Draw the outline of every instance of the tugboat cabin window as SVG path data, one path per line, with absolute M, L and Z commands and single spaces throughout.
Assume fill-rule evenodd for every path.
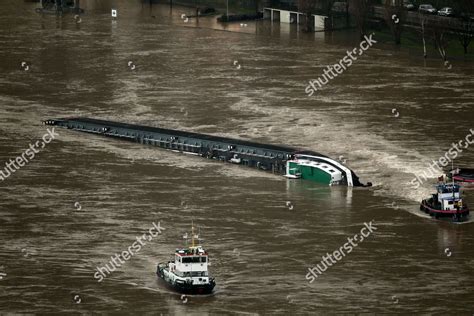
M 441 193 L 453 193 L 453 189 L 455 194 L 459 192 L 459 187 L 441 187 Z
M 199 263 L 200 261 L 200 257 L 183 257 L 182 260 L 183 263 Z
M 205 257 L 201 257 L 201 262 L 205 263 L 207 260 L 207 258 Z

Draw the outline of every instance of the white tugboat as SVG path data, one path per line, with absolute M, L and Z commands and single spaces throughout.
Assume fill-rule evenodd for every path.
M 181 248 L 176 250 L 173 260 L 166 263 L 159 263 L 157 267 L 157 275 L 166 282 L 168 286 L 180 293 L 187 294 L 210 294 L 213 290 L 216 284 L 213 278 L 209 276 L 208 271 L 209 259 L 207 251 L 205 251 L 199 243 L 199 237 L 194 234 L 194 226 L 192 226 L 192 243 L 190 247 Z M 198 245 L 195 245 L 196 238 L 198 241 Z

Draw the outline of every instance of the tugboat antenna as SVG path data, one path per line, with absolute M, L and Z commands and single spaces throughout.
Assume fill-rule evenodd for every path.
M 454 184 L 455 186 L 454 177 L 454 160 L 450 161 L 452 162 L 452 184 L 453 200 L 453 204 L 455 199 L 455 195 Z
M 183 239 L 185 239 L 185 244 L 187 248 L 188 242 L 188 233 L 187 232 L 183 235 Z
M 194 238 L 195 234 L 194 236 L 194 225 L 192 220 L 192 247 L 195 247 L 195 243 Z
M 201 236 L 200 230 L 200 226 L 198 229 L 197 241 L 198 239 L 198 247 L 200 244 L 200 234 Z

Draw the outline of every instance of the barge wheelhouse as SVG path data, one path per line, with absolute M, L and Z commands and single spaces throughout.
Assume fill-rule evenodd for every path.
M 289 178 L 298 178 L 310 180 L 331 185 L 341 185 L 354 186 L 354 176 L 352 171 L 339 162 L 327 157 L 309 152 L 302 152 L 294 154 L 293 158 L 286 162 L 286 172 L 285 176 Z

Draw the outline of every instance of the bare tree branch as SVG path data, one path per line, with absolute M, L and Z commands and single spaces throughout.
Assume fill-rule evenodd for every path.
M 360 38 L 363 39 L 364 35 L 366 35 L 367 31 L 367 25 L 369 13 L 372 8 L 373 0 L 350 0 L 350 5 L 349 7 L 351 15 L 353 15 L 355 19 L 357 27 L 359 31 Z
M 310 32 L 314 31 L 314 25 L 313 21 L 311 17 L 315 13 L 317 6 L 317 1 L 315 0 L 298 0 L 298 5 L 299 11 L 303 13 L 304 15 L 305 21 L 304 26 L 302 30 L 305 32 Z
M 397 45 L 401 45 L 401 36 L 403 29 L 403 25 L 406 19 L 406 11 L 403 6 L 403 0 L 395 0 L 392 6 L 392 1 L 385 1 L 385 17 L 386 23 L 389 27 L 394 37 L 395 42 Z

